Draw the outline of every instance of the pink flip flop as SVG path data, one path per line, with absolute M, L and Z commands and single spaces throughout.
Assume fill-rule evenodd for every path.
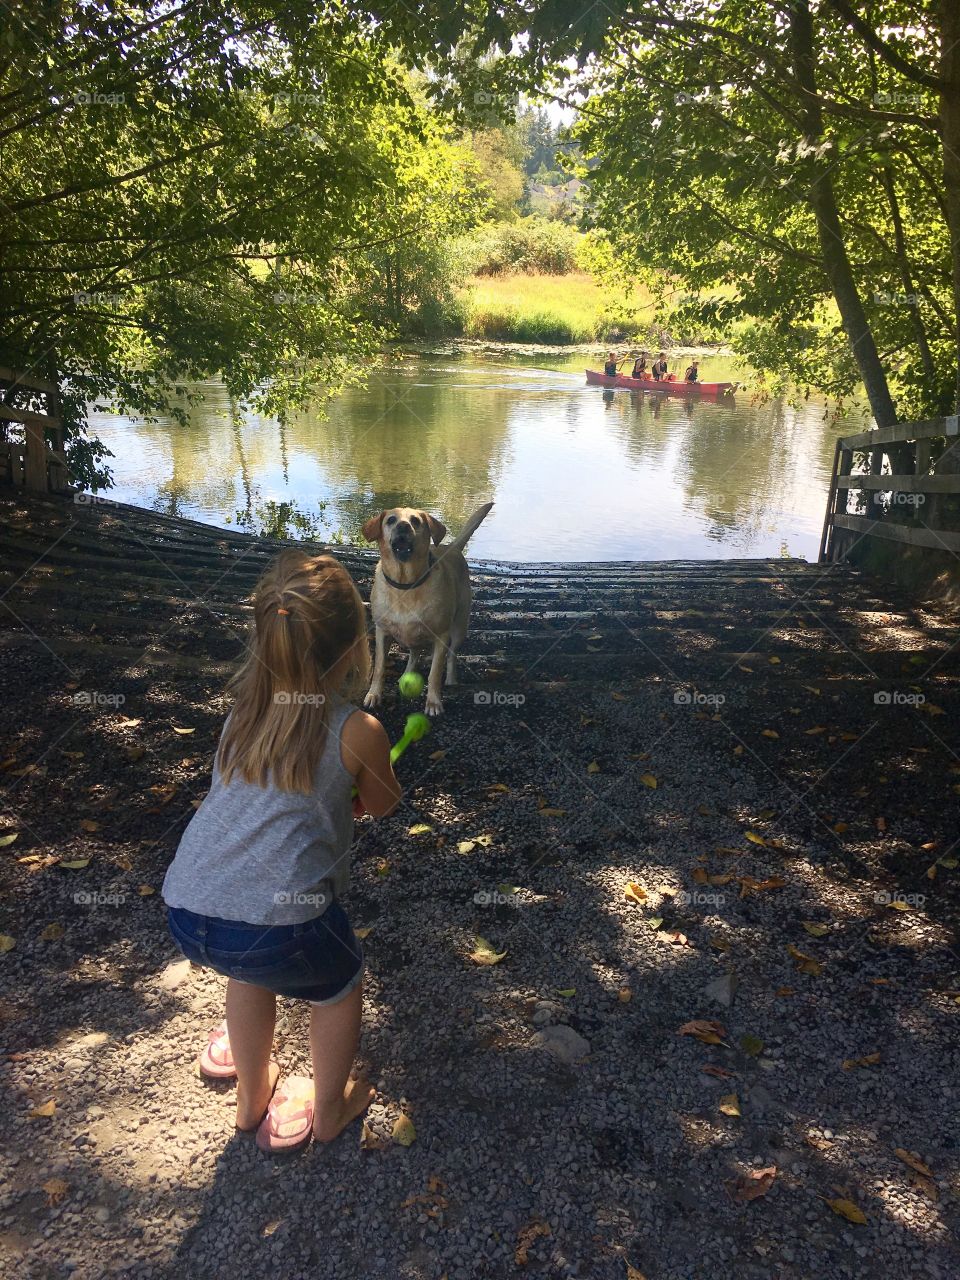
M 312 1135 L 314 1108 L 314 1082 L 307 1077 L 293 1076 L 278 1087 L 256 1134 L 256 1141 L 259 1148 L 269 1154 L 287 1154 L 300 1150 L 308 1144 Z
M 211 1079 L 233 1079 L 237 1074 L 229 1042 L 226 1024 L 222 1024 L 209 1033 L 208 1044 L 199 1057 L 198 1062 L 201 1074 Z

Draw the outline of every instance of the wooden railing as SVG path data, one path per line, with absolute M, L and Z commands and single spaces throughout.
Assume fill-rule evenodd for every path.
M 842 560 L 856 542 L 865 537 L 876 537 L 904 545 L 960 553 L 960 514 L 946 508 L 945 495 L 960 495 L 960 417 L 955 416 L 876 429 L 837 440 L 820 550 L 820 561 Z M 868 512 L 848 512 L 848 500 L 851 489 L 866 496 Z
M 70 470 L 64 454 L 64 436 L 60 410 L 59 390 L 56 383 L 0 366 L 0 479 L 39 492 L 68 490 Z M 46 405 L 46 412 L 15 407 L 9 401 L 13 396 L 27 391 L 30 403 L 42 397 Z M 8 439 L 8 424 L 15 424 L 23 429 L 23 441 Z

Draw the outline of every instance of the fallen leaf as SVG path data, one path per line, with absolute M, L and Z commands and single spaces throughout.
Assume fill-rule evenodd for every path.
M 624 894 L 627 899 L 641 904 L 647 900 L 647 892 L 635 881 L 629 881 L 625 887 Z
M 570 987 L 572 988 L 557 989 L 557 994 L 562 997 L 567 998 L 572 998 L 576 993 L 576 987 Z
M 753 1035 L 748 1033 L 741 1036 L 740 1041 L 740 1045 L 747 1054 L 754 1057 L 758 1056 L 762 1051 L 764 1047 L 764 1041 Z
M 760 882 L 751 876 L 738 876 L 738 881 L 741 887 L 741 897 L 746 897 L 751 893 L 758 893 L 783 888 L 786 882 L 780 877 L 770 877 Z
M 827 727 L 822 725 L 816 725 L 805 731 L 804 731 L 807 736 L 815 736 L 826 732 Z
M 19 833 L 17 832 L 10 833 L 0 836 L 0 848 L 10 847 L 18 838 Z
M 44 1103 L 37 1106 L 29 1112 L 29 1118 L 51 1118 L 55 1115 L 56 1105 L 55 1100 L 51 1099 Z
M 410 836 L 418 836 L 431 833 L 433 829 L 429 824 L 423 823 L 417 823 L 408 828 L 407 834 Z
M 117 722 L 117 727 L 122 728 L 130 728 L 139 726 L 142 721 L 138 718 L 123 718 Z
M 467 854 L 473 851 L 473 849 L 477 847 L 476 841 L 471 839 L 463 840 L 458 843 L 458 852 L 461 854 Z
M 627 1003 L 632 1000 L 633 993 L 630 987 L 621 987 L 618 992 L 618 1002 Z
M 80 826 L 85 832 L 92 833 L 96 832 L 100 830 L 100 824 L 94 820 L 88 819 L 81 819 Z
M 763 1196 L 767 1194 L 772 1186 L 775 1179 L 777 1170 L 775 1166 L 771 1166 L 758 1170 L 751 1170 L 746 1173 L 741 1173 L 736 1179 L 728 1181 L 724 1184 L 731 1198 L 736 1202 L 748 1202 Z
M 830 932 L 829 926 L 809 921 L 801 921 L 802 926 L 807 933 L 814 937 L 822 937 Z
M 658 931 L 663 922 L 663 917 L 652 917 L 646 921 L 646 922 L 649 927 Z
M 382 1150 L 388 1148 L 390 1144 L 390 1139 L 370 1127 L 368 1123 L 364 1121 L 362 1127 L 360 1142 L 360 1148 L 363 1150 Z
M 390 861 L 386 859 L 380 859 L 376 865 L 376 871 L 379 876 L 384 877 L 389 874 L 391 867 Z
M 354 929 L 354 934 L 358 939 L 363 940 L 370 935 L 373 929 L 372 925 L 367 927 L 359 927 Z
M 536 1239 L 542 1236 L 546 1237 L 551 1234 L 549 1226 L 542 1222 L 534 1222 L 520 1229 L 518 1233 L 518 1242 L 515 1253 L 515 1262 L 517 1266 L 526 1266 L 528 1262 L 528 1251 Z
M 822 972 L 824 965 L 820 962 L 809 956 L 803 953 L 791 943 L 787 947 L 788 954 L 796 961 L 796 968 L 800 971 L 815 976 L 819 976 Z
M 488 786 L 488 791 L 492 792 L 509 793 L 510 789 L 507 785 L 497 782 Z
M 881 1055 L 878 1051 L 855 1059 L 847 1059 L 843 1061 L 842 1066 L 843 1070 L 850 1070 L 856 1067 L 864 1067 L 876 1065 L 881 1061 Z
M 859 1208 L 851 1201 L 845 1198 L 831 1199 L 825 1198 L 825 1202 L 835 1213 L 856 1224 L 866 1224 L 867 1218 Z
M 933 1178 L 933 1171 L 915 1155 L 903 1148 L 894 1148 L 894 1154 L 916 1172 L 928 1178 Z
M 491 966 L 500 962 L 506 956 L 507 950 L 497 953 L 490 943 L 481 937 L 477 935 L 474 950 L 468 957 L 476 963 L 485 966 Z
M 722 1044 L 727 1033 L 723 1025 L 714 1020 L 692 1020 L 683 1025 L 678 1031 L 677 1035 L 692 1035 L 703 1043 L 708 1044 Z
M 821 696 L 821 691 L 820 687 L 803 685 L 803 688 L 817 696 Z
M 679 931 L 660 931 L 657 936 L 659 940 L 673 946 L 680 947 L 691 946 L 688 937 Z
M 191 735 L 195 732 L 195 728 L 186 728 L 175 726 L 171 726 L 174 733 L 180 736 L 186 736 Z
M 651 789 L 656 789 L 658 785 L 658 779 L 651 773 L 643 773 L 640 778 L 640 782 L 645 786 Z
M 713 1064 L 709 1064 L 701 1067 L 703 1073 L 719 1078 L 725 1078 L 734 1077 L 736 1073 L 719 1066 Z
M 444 759 L 449 749 L 440 749 L 430 754 L 428 758 L 433 761 L 438 761 Z
M 138 888 L 137 892 L 140 897 L 145 897 L 153 895 L 156 891 L 153 886 L 146 884 L 140 884 Z
M 776 731 L 771 729 L 765 729 L 761 731 L 762 736 L 773 739 L 779 739 L 780 734 Z
M 68 1183 L 61 1178 L 53 1177 L 43 1184 L 41 1189 L 47 1194 L 47 1208 L 53 1208 L 60 1204 L 67 1195 L 70 1189 Z
M 741 1112 L 737 1094 L 731 1093 L 720 1098 L 718 1105 L 719 1110 L 725 1115 L 737 1117 L 741 1116 Z
M 776 990 L 775 995 L 782 998 L 793 996 L 795 993 L 795 989 L 788 986 L 781 986 Z
M 804 1141 L 810 1146 L 818 1150 L 827 1150 L 833 1147 L 833 1142 L 816 1134 L 810 1133 L 806 1133 Z
M 81 858 L 65 861 L 60 861 L 57 865 L 63 869 L 74 870 L 82 869 L 88 866 L 91 860 L 90 858 Z
M 393 1141 L 408 1148 L 416 1139 L 417 1135 L 415 1127 L 411 1119 L 406 1115 L 401 1113 L 395 1122 L 392 1131 Z
M 272 1236 L 280 1226 L 280 1220 L 272 1220 L 264 1225 L 261 1231 L 261 1237 L 268 1238 Z
M 588 774 L 595 774 L 600 772 L 600 764 L 595 760 L 589 763 L 586 770 Z
M 16 939 L 10 935 L 0 934 L 0 954 L 7 953 L 16 947 Z
M 745 833 L 745 838 L 751 842 L 762 846 L 766 846 L 766 839 L 760 834 L 752 830 Z
M 63 925 L 59 923 L 50 923 L 42 931 L 39 938 L 44 941 L 56 941 L 63 937 L 65 933 L 65 929 Z

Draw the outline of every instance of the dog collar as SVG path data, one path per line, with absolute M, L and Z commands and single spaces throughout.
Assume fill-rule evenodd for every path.
M 422 584 L 432 571 L 435 566 L 436 562 L 431 552 L 429 556 L 429 561 L 428 566 L 424 573 L 418 578 L 412 582 L 406 583 L 402 583 L 394 580 L 388 576 L 381 566 L 381 572 L 383 577 L 387 584 L 396 589 L 401 590 L 408 590 L 413 589 Z

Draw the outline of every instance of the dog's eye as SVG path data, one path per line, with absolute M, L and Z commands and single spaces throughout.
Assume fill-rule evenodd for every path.
M 396 523 L 396 516 L 391 515 L 387 518 L 386 523 L 388 525 L 392 525 Z
M 410 522 L 411 526 L 415 529 L 419 529 L 421 522 L 419 518 L 415 516 L 412 516 Z

